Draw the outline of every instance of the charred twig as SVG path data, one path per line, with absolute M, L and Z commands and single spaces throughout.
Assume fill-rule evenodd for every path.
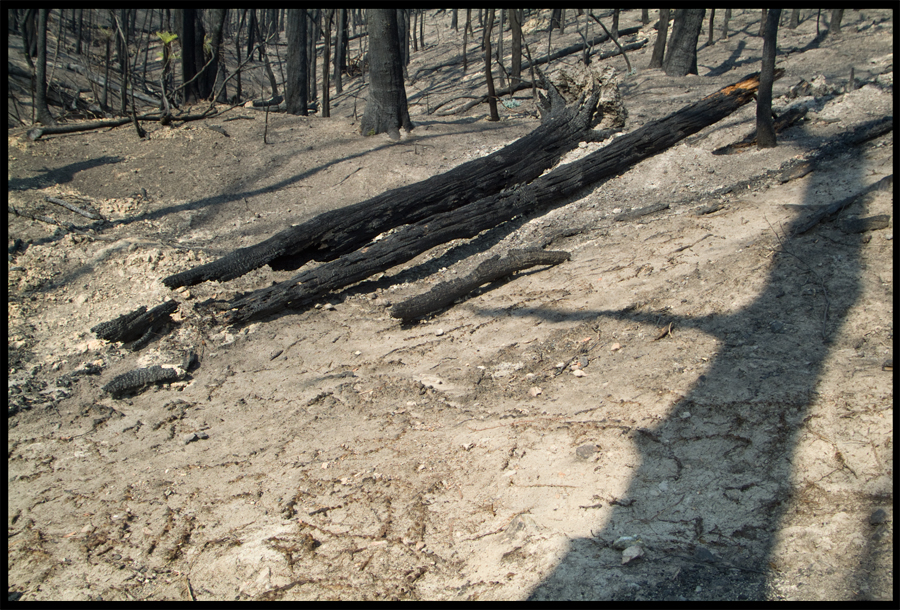
M 101 215 L 87 211 L 58 198 L 47 196 L 46 200 L 63 207 L 92 220 L 105 220 Z

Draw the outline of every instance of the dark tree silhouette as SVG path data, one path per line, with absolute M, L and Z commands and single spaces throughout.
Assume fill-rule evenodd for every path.
M 759 149 L 776 147 L 776 138 L 771 108 L 772 102 L 772 89 L 774 77 L 777 36 L 777 31 L 782 9 L 768 9 L 765 26 L 761 74 L 757 102 L 757 145 Z
M 346 65 L 346 50 L 347 34 L 346 30 L 347 24 L 347 17 L 345 9 L 335 9 L 336 20 L 334 64 L 334 79 L 335 93 L 339 95 L 342 91 L 342 71 Z
M 509 18 L 512 35 L 511 48 L 511 63 L 510 86 L 514 87 L 519 84 L 521 76 L 522 58 L 521 50 L 522 46 L 521 14 L 519 9 L 511 8 L 509 11 Z
M 46 38 L 48 9 L 39 9 L 38 12 L 36 36 L 37 40 L 37 62 L 35 68 L 35 93 L 36 121 L 44 125 L 55 125 L 56 123 L 49 110 L 46 98 L 47 87 L 46 74 Z
M 287 75 L 285 85 L 286 112 L 295 115 L 308 115 L 308 67 L 306 31 L 307 33 L 306 9 L 287 9 L 286 25 L 288 45 L 287 56 Z
M 394 139 L 399 139 L 399 127 L 404 128 L 408 132 L 414 128 L 409 117 L 405 87 L 403 81 L 403 68 L 401 58 L 396 9 L 370 9 L 368 13 L 368 31 L 370 39 L 369 65 L 370 69 L 370 86 L 365 110 L 360 125 L 360 133 L 367 136 L 386 132 Z
M 665 52 L 670 9 L 659 9 L 659 17 L 657 38 L 654 47 L 651 60 L 647 68 L 661 68 Z
M 199 82 L 196 78 L 198 71 L 198 60 L 195 56 L 198 47 L 196 39 L 197 29 L 195 23 L 199 20 L 196 9 L 182 9 L 182 30 L 181 34 L 182 60 L 182 76 L 184 84 L 184 94 L 185 102 L 190 103 L 198 101 L 201 97 Z M 202 35 L 199 46 L 201 53 L 200 57 L 202 60 Z
M 494 13 L 495 9 L 489 9 L 486 18 L 486 23 L 484 29 L 484 33 L 483 42 L 485 58 L 485 71 L 488 93 L 488 102 L 490 110 L 490 121 L 500 121 L 497 106 L 497 98 L 491 71 L 491 43 L 490 38 L 494 20 Z
M 663 66 L 665 73 L 670 76 L 684 76 L 688 74 L 697 74 L 697 43 L 705 12 L 705 9 L 678 9 L 675 14 L 674 25 Z
M 840 36 L 841 32 L 841 23 L 843 15 L 844 9 L 833 9 L 831 13 L 831 22 L 829 25 L 829 29 L 827 33 L 828 36 Z
M 205 69 L 205 80 L 207 84 L 208 92 L 207 97 L 215 91 L 218 84 L 221 88 L 216 101 L 223 103 L 227 103 L 226 77 L 225 62 L 222 58 L 222 45 L 225 22 L 227 14 L 227 9 L 211 9 L 210 17 L 212 29 L 210 36 L 210 46 L 212 53 L 212 63 Z
M 331 29 L 333 17 L 335 9 L 325 9 L 323 16 L 323 27 L 324 43 L 322 73 L 322 104 L 321 117 L 330 117 L 330 57 L 331 35 Z

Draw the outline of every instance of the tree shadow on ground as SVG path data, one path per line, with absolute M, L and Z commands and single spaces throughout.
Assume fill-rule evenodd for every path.
M 8 191 L 21 191 L 45 188 L 52 185 L 70 183 L 78 172 L 108 164 L 119 163 L 126 159 L 115 156 L 103 156 L 97 158 L 70 164 L 61 167 L 50 169 L 46 169 L 44 174 L 30 178 L 10 179 L 8 186 Z
M 802 218 L 785 227 L 780 248 L 775 252 L 766 285 L 752 303 L 731 313 L 682 318 L 665 312 L 595 311 L 595 316 L 654 323 L 660 318 L 716 336 L 722 346 L 708 369 L 657 425 L 635 431 L 633 439 L 641 455 L 626 495 L 615 500 L 611 516 L 594 538 L 572 539 L 569 552 L 531 593 L 530 599 L 687 599 L 765 599 L 771 572 L 769 565 L 781 521 L 792 495 L 791 472 L 798 435 L 829 352 L 829 342 L 840 331 L 847 314 L 860 295 L 860 235 L 845 240 L 841 264 L 816 270 L 807 263 L 823 256 L 814 233 L 791 237 Z M 609 547 L 614 540 L 625 535 L 640 536 L 646 546 L 646 557 L 621 567 L 621 553 Z M 863 187 L 864 175 L 848 176 L 848 192 L 857 192 Z M 806 193 L 806 204 L 821 204 L 815 191 Z M 859 148 L 843 165 L 859 159 Z

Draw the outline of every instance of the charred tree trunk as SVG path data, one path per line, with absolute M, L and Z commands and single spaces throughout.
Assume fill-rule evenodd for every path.
M 185 83 L 183 93 L 186 104 L 198 101 L 201 98 L 199 84 L 196 78 L 197 72 L 197 61 L 195 57 L 196 47 L 195 34 L 196 36 L 195 22 L 198 17 L 195 9 L 182 9 L 182 29 L 180 42 L 182 49 L 182 82 Z
M 346 63 L 345 53 L 347 32 L 346 31 L 346 9 L 334 9 L 336 17 L 335 51 L 334 58 L 334 77 L 335 93 L 338 94 L 342 93 L 342 72 Z
M 657 36 L 653 51 L 651 61 L 647 68 L 662 68 L 666 45 L 669 20 L 669 9 L 659 9 L 659 16 Z
M 48 126 L 57 125 L 50 111 L 47 102 L 46 56 L 47 52 L 47 29 L 48 9 L 38 9 L 37 29 L 36 33 L 37 45 L 37 62 L 35 68 L 35 95 L 36 117 L 37 122 Z
M 471 9 L 467 7 L 466 12 L 466 20 L 464 28 L 463 45 L 462 57 L 463 63 L 463 73 L 465 73 L 467 69 L 467 54 L 468 34 L 470 30 L 471 16 Z
M 257 317 L 307 305 L 328 292 L 355 283 L 407 261 L 436 246 L 455 239 L 469 238 L 522 214 L 545 210 L 576 194 L 586 187 L 624 172 L 636 163 L 668 148 L 684 138 L 722 119 L 753 99 L 758 86 L 759 74 L 754 74 L 679 111 L 618 138 L 605 147 L 578 161 L 562 166 L 534 180 L 531 184 L 476 200 L 454 210 L 433 215 L 402 227 L 383 239 L 311 270 L 300 273 L 289 280 L 236 299 L 229 304 L 223 322 L 242 323 Z
M 844 9 L 832 9 L 831 16 L 831 21 L 826 35 L 836 37 L 841 35 L 841 25 Z
M 217 94 L 216 101 L 220 103 L 227 103 L 226 74 L 225 60 L 222 45 L 227 9 L 211 9 L 211 22 L 212 28 L 210 44 L 212 52 L 212 62 L 207 68 L 207 77 L 210 93 L 216 93 L 216 86 L 221 87 Z
M 322 71 L 322 105 L 321 116 L 325 118 L 330 117 L 330 64 L 331 28 L 334 9 L 325 9 L 323 16 L 323 29 L 324 41 Z
M 550 95 L 550 112 L 540 127 L 506 147 L 488 156 L 465 163 L 447 172 L 418 183 L 392 190 L 357 204 L 320 215 L 308 222 L 289 228 L 258 244 L 237 250 L 216 261 L 164 278 L 163 283 L 172 288 L 212 280 L 227 281 L 262 266 L 277 261 L 278 268 L 296 268 L 312 259 L 329 260 L 361 247 L 379 234 L 407 223 L 416 222 L 438 213 L 453 210 L 474 200 L 488 196 L 516 183 L 526 183 L 537 177 L 585 138 L 593 122 L 600 91 L 595 91 L 589 100 L 579 107 L 565 108 L 565 103 L 557 92 Z
M 705 11 L 704 9 L 677 9 L 671 39 L 664 61 L 663 68 L 666 74 L 670 76 L 685 76 L 689 74 L 697 74 L 697 44 Z
M 490 39 L 494 18 L 494 9 L 489 9 L 486 19 L 486 24 L 484 30 L 483 42 L 485 58 L 485 71 L 488 94 L 488 102 L 490 110 L 490 121 L 500 121 L 497 106 L 497 98 L 493 78 L 491 71 L 491 43 Z
M 370 84 L 366 106 L 360 125 L 360 133 L 365 136 L 388 133 L 392 139 L 399 140 L 399 127 L 410 133 L 414 126 L 409 118 L 407 97 L 403 80 L 403 70 L 398 33 L 396 9 L 369 9 L 368 18 L 368 30 L 370 38 L 369 66 L 370 74 Z
M 761 73 L 756 115 L 757 125 L 757 145 L 759 149 L 776 147 L 776 138 L 772 114 L 772 92 L 775 69 L 775 62 L 777 38 L 777 31 L 781 14 L 781 9 L 768 9 L 765 26 Z
M 451 304 L 484 284 L 495 281 L 518 271 L 537 265 L 555 265 L 570 260 L 569 252 L 534 250 L 510 250 L 505 258 L 500 259 L 498 255 L 483 262 L 471 273 L 465 277 L 440 283 L 427 292 L 408 299 L 392 307 L 391 316 L 405 320 L 409 320 L 424 317 Z
M 287 53 L 287 79 L 285 87 L 286 113 L 296 115 L 308 115 L 308 66 L 306 32 L 307 34 L 306 9 L 288 9 L 286 19 L 287 40 L 288 44 Z
M 510 88 L 515 87 L 521 81 L 522 57 L 521 51 L 522 45 L 522 35 L 520 13 L 520 9 L 511 8 L 509 11 L 509 20 L 512 32 L 511 49 L 511 67 Z

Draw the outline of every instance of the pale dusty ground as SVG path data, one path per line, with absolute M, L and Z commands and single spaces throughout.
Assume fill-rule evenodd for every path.
M 847 236 L 832 222 L 796 239 L 785 237 L 804 209 L 838 200 L 894 172 L 892 135 L 846 152 L 807 176 L 781 184 L 778 169 L 843 131 L 892 113 L 891 13 L 847 11 L 844 37 L 800 54 L 815 34 L 815 15 L 779 37 L 784 76 L 775 86 L 775 108 L 809 103 L 809 120 L 781 135 L 776 149 L 716 157 L 710 152 L 742 137 L 754 126 L 753 104 L 561 208 L 437 250 L 307 309 L 241 328 L 208 327 L 191 311 L 194 303 L 267 285 L 292 273 L 261 269 L 231 282 L 171 293 L 158 280 L 330 209 L 430 176 L 501 147 L 537 126 L 525 91 L 500 123 L 487 123 L 485 105 L 453 118 L 427 115 L 425 108 L 483 82 L 477 67 L 461 80 L 458 67 L 408 86 L 415 130 L 400 142 L 357 136 L 353 114 L 360 81 L 351 81 L 330 119 L 269 115 L 268 146 L 262 143 L 265 115 L 248 109 L 171 129 L 149 126 L 149 140 L 139 142 L 130 127 L 26 142 L 18 129 L 9 133 L 9 200 L 13 205 L 80 224 L 81 220 L 44 201 L 44 195 L 83 196 L 114 223 L 94 241 L 9 215 L 9 235 L 30 244 L 9 261 L 10 404 L 26 395 L 31 408 L 8 418 L 8 589 L 27 599 L 419 598 L 424 599 L 890 599 L 893 594 L 892 373 L 881 370 L 892 351 L 892 228 Z M 630 56 L 639 74 L 626 77 L 622 58 L 614 59 L 631 129 L 661 117 L 759 68 L 758 13 L 735 11 L 731 37 L 700 51 L 700 76 L 673 79 L 646 68 L 653 42 Z M 440 279 L 466 273 L 485 257 L 522 245 L 545 245 L 573 253 L 571 262 L 501 282 L 417 325 L 404 326 L 388 316 L 388 304 L 426 290 Z M 137 354 L 96 340 L 88 328 L 122 313 L 174 297 L 180 302 L 180 326 Z M 193 378 L 118 401 L 99 394 L 108 379 L 142 364 L 179 362 L 187 348 L 202 353 Z M 428 17 L 429 51 L 413 55 L 410 74 L 454 57 L 460 45 L 445 16 Z M 780 98 L 802 78 L 846 84 L 851 65 L 863 88 L 830 98 Z M 892 214 L 892 189 L 857 202 L 847 215 Z M 615 213 L 661 201 L 672 208 L 638 221 L 614 222 Z M 101 374 L 60 378 L 92 362 L 102 365 Z M 622 565 L 625 546 L 638 547 L 644 555 Z M 698 218 L 694 210 L 717 201 L 723 209 Z M 622 28 L 638 21 L 640 11 L 627 11 Z M 570 29 L 553 47 L 578 40 Z M 194 431 L 209 437 L 185 444 Z

